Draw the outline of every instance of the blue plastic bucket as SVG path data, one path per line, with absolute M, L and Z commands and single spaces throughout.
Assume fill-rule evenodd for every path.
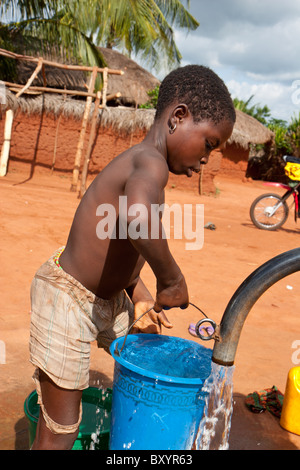
M 110 351 L 115 361 L 111 417 L 110 450 L 117 450 L 129 449 L 134 450 L 178 450 L 191 449 L 202 417 L 205 403 L 205 394 L 202 390 L 205 379 L 210 375 L 212 351 L 193 341 L 175 337 L 159 335 L 140 334 L 128 336 L 123 350 L 119 352 L 124 344 L 124 337 L 116 339 L 110 347 Z

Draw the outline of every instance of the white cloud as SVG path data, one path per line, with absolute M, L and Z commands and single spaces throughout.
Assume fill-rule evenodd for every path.
M 224 79 L 233 95 L 246 100 L 254 93 L 253 103 L 266 104 L 271 110 L 273 117 L 289 120 L 292 115 L 300 112 L 300 106 L 295 104 L 292 99 L 292 85 L 294 81 L 300 79 L 300 42 L 299 38 L 300 26 L 300 0 L 286 0 L 282 2 L 271 0 L 191 0 L 191 12 L 200 23 L 200 27 L 188 35 L 181 30 L 176 32 L 175 37 L 176 43 L 183 57 L 182 64 L 195 63 L 207 65 L 212 68 Z
M 233 96 L 246 100 L 253 96 L 252 104 L 267 105 L 271 111 L 272 117 L 289 121 L 292 116 L 300 113 L 300 91 L 297 90 L 299 99 L 293 101 L 293 83 L 300 81 L 300 0 L 239 0 L 190 0 L 190 12 L 201 23 L 197 30 L 188 34 L 182 30 L 175 30 L 175 41 L 183 57 L 181 65 L 193 64 L 202 64 L 210 67 L 218 73 L 228 86 Z M 167 72 L 162 67 L 158 78 L 162 79 Z M 186 7 L 186 2 L 181 1 Z
M 247 82 L 238 82 L 234 80 L 229 80 L 227 83 L 228 88 L 233 98 L 237 97 L 242 100 L 247 101 L 253 94 L 254 96 L 251 102 L 251 105 L 257 104 L 262 106 L 267 105 L 272 111 L 272 117 L 289 121 L 290 117 L 294 110 L 295 114 L 300 111 L 300 102 L 298 107 L 297 104 L 297 100 L 293 100 L 293 93 L 295 97 L 295 88 L 291 86 L 286 86 L 279 83 L 259 83 L 251 84 Z

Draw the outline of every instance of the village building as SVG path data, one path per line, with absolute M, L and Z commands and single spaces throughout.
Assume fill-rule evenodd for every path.
M 3 145 L 4 139 L 5 113 L 9 109 L 13 111 L 13 119 L 9 154 L 8 171 L 16 165 L 27 165 L 30 177 L 40 168 L 58 172 L 72 173 L 74 171 L 75 159 L 82 127 L 82 123 L 86 107 L 86 97 L 43 92 L 38 90 L 46 83 L 48 88 L 73 90 L 85 94 L 88 88 L 88 78 L 86 72 L 65 70 L 46 65 L 42 73 L 37 74 L 30 87 L 20 96 L 15 96 L 31 77 L 37 64 L 20 60 L 18 62 L 16 83 L 6 84 L 6 100 L 1 106 L 0 135 L 0 149 Z M 107 77 L 106 105 L 91 103 L 79 171 L 81 171 L 86 150 L 91 143 L 89 139 L 92 115 L 96 116 L 95 129 L 88 166 L 89 175 L 97 174 L 118 154 L 141 141 L 152 125 L 155 113 L 154 109 L 139 109 L 139 105 L 143 104 L 149 100 L 148 92 L 154 89 L 160 82 L 152 75 L 133 61 L 115 50 L 100 48 L 110 69 L 122 71 L 124 74 L 112 74 Z M 237 120 L 231 137 L 224 148 L 212 152 L 209 161 L 199 176 L 195 174 L 188 182 L 190 188 L 202 194 L 214 194 L 216 190 L 214 179 L 217 174 L 224 174 L 242 178 L 246 176 L 249 158 L 255 145 L 259 144 L 271 148 L 273 141 L 273 133 L 255 119 L 237 110 Z M 178 188 L 182 185 L 187 188 L 187 177 L 170 175 L 169 185 Z

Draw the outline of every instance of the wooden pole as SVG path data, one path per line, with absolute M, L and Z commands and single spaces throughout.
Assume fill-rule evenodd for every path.
M 43 59 L 44 64 L 67 70 L 74 70 L 87 71 L 92 72 L 95 67 L 87 66 L 71 65 L 63 64 Z M 31 62 L 38 62 L 39 59 L 33 57 L 14 53 L 0 48 L 0 55 L 14 59 L 23 60 Z M 122 75 L 124 74 L 124 71 L 120 70 L 108 69 L 107 70 L 109 74 Z M 96 67 L 97 72 L 104 72 L 105 68 Z
M 89 115 L 92 102 L 92 97 L 88 96 L 86 100 L 86 104 L 83 118 L 81 130 L 78 143 L 73 172 L 72 184 L 70 190 L 75 192 L 77 189 L 77 183 L 78 185 L 80 167 L 82 151 L 83 151 L 84 142 Z M 90 94 L 93 92 L 96 79 L 97 75 L 97 67 L 94 67 L 90 81 L 88 93 Z
M 82 198 L 86 190 L 86 182 L 91 153 L 94 141 L 96 134 L 96 130 L 97 118 L 99 110 L 99 106 L 101 97 L 101 92 L 97 92 L 97 96 L 95 101 L 90 134 L 88 146 L 83 166 L 81 178 L 81 185 L 79 194 L 79 198 Z
M 54 148 L 53 158 L 52 162 L 51 173 L 52 174 L 54 170 L 56 159 L 57 150 L 58 138 L 60 122 L 62 117 L 62 113 L 60 113 L 57 123 L 55 139 Z M 66 95 L 64 95 L 64 103 L 66 99 Z
M 29 88 L 31 84 L 38 74 L 42 68 L 43 66 L 43 58 L 39 58 L 37 67 L 29 79 L 24 87 L 17 93 L 16 98 L 18 98 Z
M 2 147 L 0 162 L 0 176 L 2 177 L 6 175 L 7 171 L 7 165 L 9 157 L 11 138 L 13 119 L 14 114 L 12 110 L 10 109 L 6 111 L 5 125 L 4 134 L 4 141 Z
M 86 97 L 90 96 L 94 98 L 96 98 L 96 94 L 95 93 L 83 92 L 75 90 L 60 89 L 45 87 L 35 86 L 31 86 L 25 91 L 42 92 L 47 92 L 51 93 L 68 95 L 77 96 L 82 96 Z M 13 91 L 15 91 L 19 88 L 23 88 L 23 85 L 18 84 L 10 82 L 2 81 L 3 84 Z M 118 93 L 107 95 L 106 97 L 106 101 L 112 100 L 121 96 L 121 92 L 116 92 Z
M 55 140 L 54 147 L 53 157 L 51 169 L 51 173 L 52 175 L 54 170 L 56 159 L 57 150 L 58 136 L 60 123 L 62 115 L 60 114 L 58 118 L 56 130 Z
M 199 180 L 198 182 L 199 186 L 198 189 L 199 195 L 202 195 L 203 193 L 203 179 L 204 169 L 204 165 L 201 165 L 200 168 Z
M 107 95 L 108 77 L 108 70 L 106 67 L 103 72 L 103 83 L 102 100 L 102 106 L 105 107 L 106 105 L 107 99 Z

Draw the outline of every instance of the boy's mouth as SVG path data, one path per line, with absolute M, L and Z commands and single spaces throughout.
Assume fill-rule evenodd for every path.
M 200 167 L 199 169 L 194 168 L 190 167 L 192 168 L 188 168 L 187 171 L 187 176 L 190 177 L 191 177 L 193 173 L 197 173 L 197 175 L 200 171 Z

